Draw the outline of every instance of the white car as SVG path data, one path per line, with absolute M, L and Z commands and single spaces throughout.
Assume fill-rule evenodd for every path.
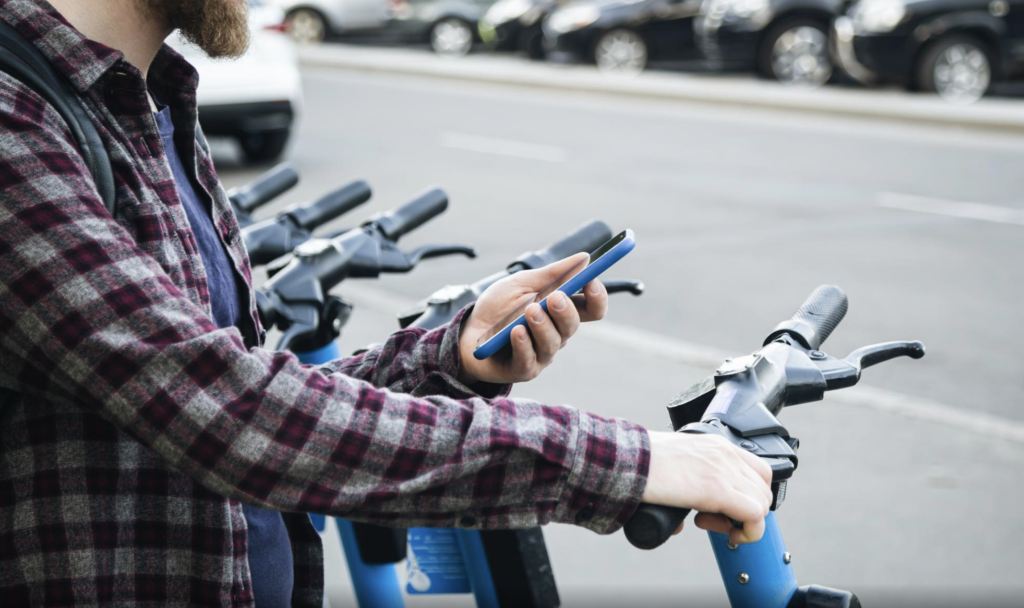
M 286 146 L 303 100 L 298 60 L 294 44 L 285 31 L 284 14 L 280 7 L 266 5 L 265 0 L 249 0 L 251 5 L 250 17 L 251 43 L 249 50 L 239 59 L 210 59 L 200 50 L 177 36 L 168 41 L 199 71 L 200 84 L 197 94 L 200 123 L 206 135 L 231 137 L 237 140 L 246 159 L 251 162 L 268 162 L 280 157 Z
M 323 41 L 328 35 L 378 30 L 386 26 L 392 14 L 392 4 L 390 0 L 264 0 L 285 11 L 288 29 L 294 40 L 300 43 L 314 43 Z

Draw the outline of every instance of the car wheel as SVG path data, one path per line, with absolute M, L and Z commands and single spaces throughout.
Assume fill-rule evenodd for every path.
M 765 36 L 758 56 L 759 70 L 763 76 L 788 84 L 809 87 L 817 87 L 823 85 L 831 78 L 833 71 L 829 50 L 829 41 L 826 25 L 810 19 L 797 19 L 790 21 L 786 21 L 772 27 Z
M 246 161 L 250 163 L 263 163 L 273 161 L 281 156 L 288 142 L 291 130 L 260 132 L 240 135 L 238 141 Z
M 472 47 L 474 39 L 473 30 L 467 22 L 459 18 L 447 17 L 435 23 L 430 32 L 430 44 L 433 51 L 438 54 L 452 56 L 462 56 L 468 54 Z
M 325 18 L 316 10 L 305 8 L 300 8 L 289 13 L 286 18 L 286 24 L 291 37 L 298 43 L 303 44 L 320 43 L 326 38 L 328 28 Z
M 530 60 L 542 60 L 546 58 L 546 51 L 543 42 L 543 35 L 538 31 L 528 31 L 524 34 L 521 46 Z
M 628 75 L 639 74 L 645 68 L 648 58 L 647 46 L 642 37 L 635 32 L 625 29 L 613 29 L 601 35 L 594 47 L 594 59 L 597 66 L 602 72 Z
M 916 79 L 920 90 L 936 92 L 944 99 L 952 103 L 961 104 L 972 103 L 985 95 L 991 85 L 993 74 L 993 61 L 992 52 L 989 46 L 976 37 L 964 34 L 955 34 L 940 39 L 927 48 L 918 63 Z

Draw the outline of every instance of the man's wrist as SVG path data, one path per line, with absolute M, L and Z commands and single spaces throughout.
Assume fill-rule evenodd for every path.
M 467 345 L 465 345 L 464 328 L 471 314 L 471 310 L 470 313 L 465 314 L 461 320 L 458 330 L 458 345 L 459 359 L 458 380 L 469 387 L 481 381 L 474 374 L 469 371 L 467 362 L 474 360 L 472 353 Z

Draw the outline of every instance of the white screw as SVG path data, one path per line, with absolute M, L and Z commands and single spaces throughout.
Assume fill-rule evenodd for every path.
M 746 573 L 745 572 L 741 572 L 738 577 L 740 584 L 746 584 L 750 581 L 750 576 Z

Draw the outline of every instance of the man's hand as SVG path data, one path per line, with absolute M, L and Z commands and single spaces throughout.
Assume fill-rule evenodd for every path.
M 504 350 L 485 360 L 479 362 L 472 354 L 481 338 L 486 332 L 524 304 L 533 300 L 539 292 L 563 275 L 578 266 L 583 268 L 589 254 L 581 253 L 539 269 L 519 272 L 494 284 L 483 293 L 463 325 L 459 345 L 461 361 L 460 379 L 468 384 L 480 381 L 495 383 L 511 383 L 531 380 L 553 361 L 555 355 L 575 332 L 581 322 L 594 321 L 603 318 L 608 308 L 608 295 L 600 280 L 591 281 L 581 293 L 571 298 L 558 291 L 548 297 L 548 314 L 536 303 L 530 304 L 525 311 L 529 331 L 520 325 L 511 332 L 511 354 Z
M 738 544 L 751 543 L 760 540 L 764 532 L 764 518 L 768 513 L 772 500 L 770 467 L 760 458 L 731 444 L 724 438 L 716 435 L 658 432 L 649 432 L 651 444 L 651 457 L 647 485 L 641 500 L 647 503 L 698 510 L 695 522 L 699 528 L 728 535 L 731 543 Z M 729 518 L 744 523 L 743 529 L 734 528 Z

